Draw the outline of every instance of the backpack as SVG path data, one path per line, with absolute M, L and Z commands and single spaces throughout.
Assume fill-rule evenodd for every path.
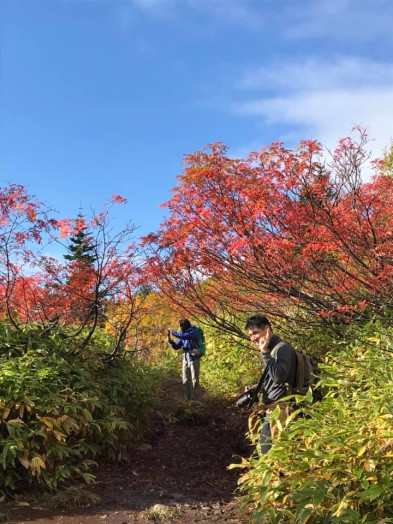
M 294 386 L 288 385 L 288 395 L 307 395 L 311 387 L 312 397 L 312 402 L 316 402 L 322 399 L 322 391 L 314 385 L 318 382 L 319 373 L 318 364 L 314 358 L 305 352 L 292 348 L 295 353 L 297 362 L 295 381 Z M 244 393 L 238 397 L 236 402 L 237 406 L 250 408 L 254 402 L 258 402 L 258 396 L 261 389 L 268 370 L 266 367 L 257 385 Z M 271 352 L 271 356 L 275 357 L 275 354 L 280 347 L 287 343 L 282 341 L 275 346 Z
M 319 389 L 315 387 L 319 377 L 318 362 L 310 355 L 302 350 L 296 350 L 292 348 L 295 353 L 297 362 L 296 370 L 295 383 L 293 386 L 288 386 L 288 393 L 298 395 L 306 395 L 311 387 L 313 395 L 313 401 L 320 400 L 321 396 L 321 393 Z M 280 345 L 279 343 L 272 351 L 272 355 L 273 357 Z
M 294 386 L 290 388 L 291 393 L 306 395 L 310 388 L 313 390 L 313 399 L 316 400 L 316 396 L 321 393 L 315 387 L 319 377 L 319 373 L 318 364 L 312 356 L 303 351 L 295 350 L 297 361 L 296 380 Z
M 199 356 L 204 356 L 205 354 L 205 343 L 204 334 L 202 328 L 198 326 L 195 326 L 197 337 L 197 349 L 199 353 Z

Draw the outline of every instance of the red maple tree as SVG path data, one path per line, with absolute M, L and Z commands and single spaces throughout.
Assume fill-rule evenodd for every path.
M 0 313 L 6 316 L 16 329 L 21 329 L 24 323 L 33 322 L 61 330 L 64 337 L 75 337 L 83 333 L 79 343 L 82 347 L 88 343 L 98 325 L 104 324 L 114 333 L 114 346 L 107 358 L 112 358 L 124 344 L 128 328 L 142 306 L 141 294 L 142 278 L 142 261 L 138 247 L 133 238 L 135 227 L 130 221 L 117 233 L 111 226 L 110 212 L 113 205 L 125 203 L 125 199 L 115 194 L 99 213 L 94 213 L 90 221 L 83 223 L 92 231 L 91 244 L 94 250 L 90 263 L 78 260 L 63 261 L 41 253 L 44 242 L 47 250 L 49 242 L 60 242 L 78 232 L 81 226 L 81 218 L 57 220 L 50 217 L 50 209 L 30 195 L 22 186 L 10 185 L 1 189 L 0 209 Z M 115 320 L 106 314 L 107 305 L 122 307 L 122 315 L 117 315 Z
M 250 154 L 246 160 L 230 158 L 223 144 L 213 144 L 186 157 L 184 170 L 170 200 L 165 204 L 170 214 L 156 233 L 147 236 L 142 240 L 149 254 L 149 271 L 162 291 L 192 314 L 210 318 L 215 325 L 237 331 L 230 319 L 254 311 L 266 312 L 270 316 L 283 317 L 301 322 L 347 322 L 351 319 L 364 319 L 380 314 L 392 305 L 393 264 L 393 178 L 376 160 L 373 164 L 374 174 L 369 182 L 363 182 L 362 171 L 369 162 L 366 131 L 357 127 L 353 136 L 342 139 L 328 161 L 321 145 L 315 141 L 303 141 L 295 151 L 287 149 L 279 141 Z

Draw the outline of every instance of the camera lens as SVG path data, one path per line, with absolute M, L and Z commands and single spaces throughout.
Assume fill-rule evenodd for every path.
M 253 396 L 255 389 L 253 388 L 251 388 L 237 398 L 236 405 L 241 408 L 244 407 L 249 404 L 249 403 Z

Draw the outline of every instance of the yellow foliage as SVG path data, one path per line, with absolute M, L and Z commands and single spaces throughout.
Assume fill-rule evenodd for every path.
M 168 327 L 178 327 L 178 320 L 182 317 L 181 313 L 174 311 L 167 298 L 161 294 L 152 292 L 146 296 L 136 297 L 134 304 L 130 305 L 125 304 L 108 306 L 107 311 L 108 320 L 105 327 L 108 332 L 114 332 L 115 326 L 120 324 L 126 320 L 130 313 L 130 309 L 132 306 L 135 313 L 132 321 L 127 331 L 126 346 L 126 351 L 135 352 L 137 357 L 148 362 L 155 361 L 160 353 L 167 348 L 166 335 Z
M 41 469 L 46 469 L 46 466 L 41 457 L 37 456 L 32 458 L 30 463 L 30 467 L 33 472 L 33 474 L 35 473 L 39 474 Z
M 2 419 L 5 420 L 7 419 L 10 413 L 10 408 L 6 407 L 8 408 L 4 408 L 2 416 Z
M 29 469 L 30 465 L 30 461 L 25 457 L 18 457 L 18 459 L 23 466 L 27 469 Z

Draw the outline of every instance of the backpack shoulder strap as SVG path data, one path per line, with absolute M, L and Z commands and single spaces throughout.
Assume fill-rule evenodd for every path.
M 295 353 L 297 361 L 296 382 L 296 384 L 298 387 L 303 385 L 305 381 L 305 369 L 304 360 L 302 356 L 302 354 L 299 354 L 295 349 Z
M 288 344 L 284 341 L 280 341 L 279 343 L 274 346 L 270 353 L 271 356 L 274 357 L 275 357 L 276 354 L 279 348 L 280 348 Z

